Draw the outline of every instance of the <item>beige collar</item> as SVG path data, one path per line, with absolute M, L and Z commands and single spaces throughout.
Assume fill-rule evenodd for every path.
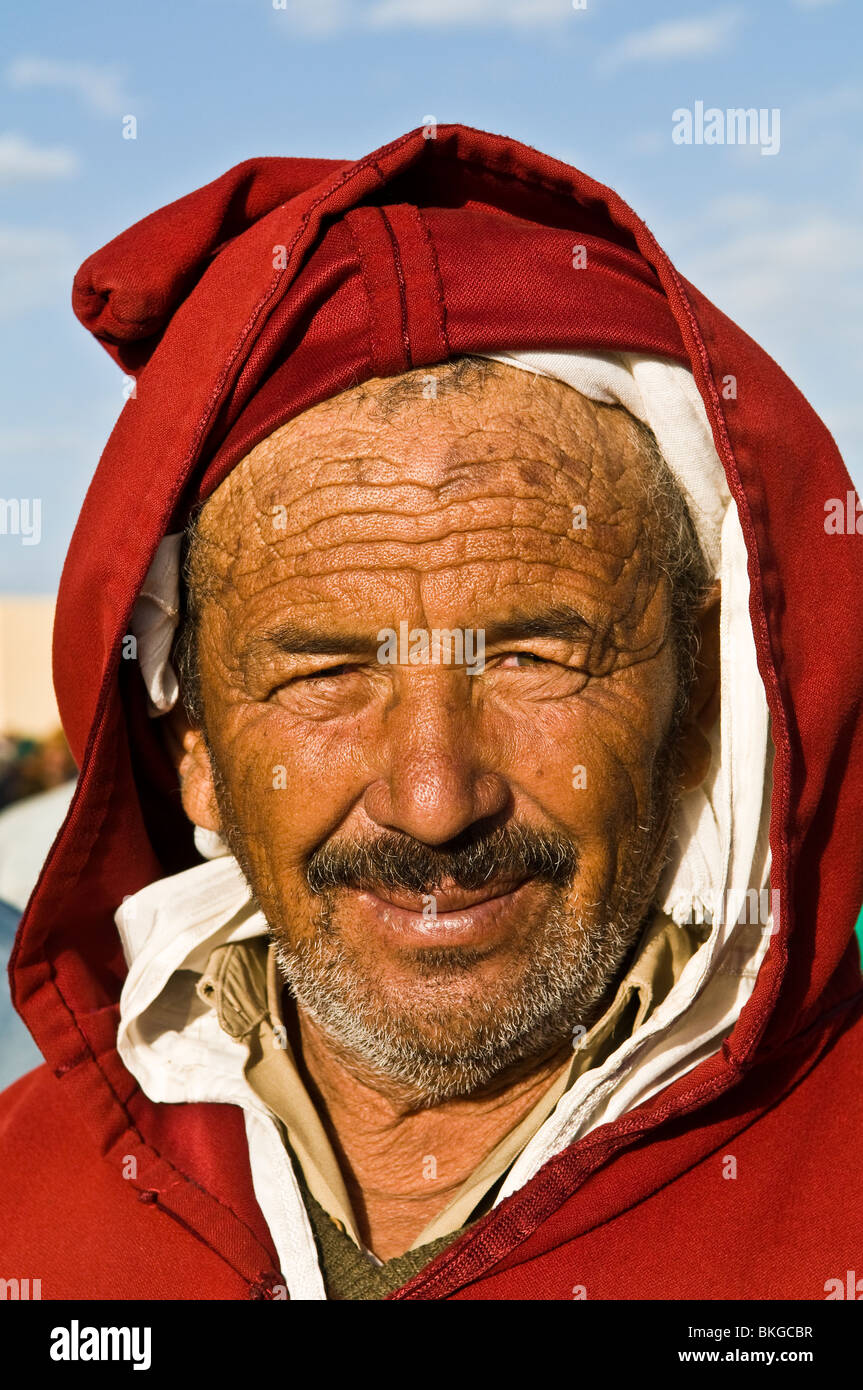
M 283 1126 L 286 1142 L 299 1163 L 310 1192 L 336 1223 L 363 1249 L 350 1202 L 336 1156 L 303 1081 L 289 1043 L 282 1010 L 282 983 L 273 947 L 265 936 L 216 947 L 197 985 L 198 996 L 214 1010 L 223 1031 L 249 1048 L 244 1073 L 249 1087 Z M 601 1061 L 644 1022 L 667 995 L 702 940 L 702 928 L 678 925 L 659 912 L 645 932 L 638 950 L 608 1009 L 588 1032 L 574 1039 L 573 1057 L 565 1063 L 531 1111 L 495 1145 L 438 1214 L 415 1239 L 411 1250 L 451 1233 L 465 1224 L 554 1110 L 558 1102 L 579 1076 Z

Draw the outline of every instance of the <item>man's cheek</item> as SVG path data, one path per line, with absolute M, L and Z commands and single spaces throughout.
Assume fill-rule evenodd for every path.
M 565 829 L 577 847 L 579 859 L 578 877 L 582 896 L 606 897 L 614 885 L 621 848 L 633 835 L 639 819 L 637 790 L 628 769 L 614 754 L 595 741 L 586 741 L 582 749 L 583 762 L 573 762 L 570 784 L 560 810 Z
M 585 696 L 579 727 L 575 731 L 575 746 L 583 755 L 574 761 L 584 764 L 586 776 L 601 768 L 610 769 L 618 792 L 621 781 L 627 783 L 635 800 L 633 813 L 648 811 L 654 763 L 664 744 L 671 715 L 673 692 L 671 677 L 666 680 L 636 681 L 622 673 L 619 681 L 596 682 Z
M 281 718 L 277 710 L 267 710 L 263 715 L 256 711 L 236 728 L 224 747 L 223 760 L 238 828 L 244 837 L 282 859 L 286 856 L 300 862 L 336 829 L 358 794 L 355 766 L 352 773 L 349 741 L 329 734 L 322 737 L 320 727 L 300 727 Z
M 645 759 L 649 760 L 648 742 L 641 730 L 632 726 L 625 706 L 611 694 L 590 693 L 570 702 L 539 705 L 520 713 L 506 739 L 500 725 L 491 732 L 507 743 L 511 752 L 503 771 L 552 819 L 571 829 L 592 829 L 606 835 L 614 824 L 636 816 L 641 799 L 641 783 L 649 784 L 642 774 Z

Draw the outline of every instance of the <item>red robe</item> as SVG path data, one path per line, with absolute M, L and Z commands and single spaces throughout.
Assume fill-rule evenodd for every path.
M 825 531 L 825 505 L 852 486 L 830 434 L 775 362 L 677 273 L 644 225 L 615 194 L 569 166 L 511 140 L 455 125 L 410 133 L 358 161 L 254 159 L 139 223 L 86 261 L 75 281 L 76 313 L 138 385 L 113 431 L 82 509 L 61 582 L 55 634 L 55 678 L 64 726 L 81 769 L 76 795 L 22 921 L 10 969 L 15 1002 L 47 1060 L 0 1097 L 0 1274 L 41 1277 L 43 1298 L 266 1299 L 281 1281 L 270 1237 L 252 1192 L 242 1114 L 233 1106 L 152 1104 L 120 1062 L 115 1044 L 124 962 L 112 915 L 125 895 L 197 861 L 172 769 L 148 719 L 139 671 L 120 656 L 132 606 L 158 544 L 258 441 L 301 410 L 358 382 L 472 351 L 575 347 L 660 353 L 691 365 L 740 516 L 749 556 L 750 612 L 776 749 L 771 824 L 772 886 L 781 892 L 781 926 L 733 1032 L 718 1052 L 641 1106 L 575 1142 L 392 1296 L 403 1299 L 571 1299 L 580 1287 L 592 1298 L 819 1298 L 863 1264 L 863 1038 L 860 964 L 853 928 L 863 894 L 863 540 Z M 585 246 L 587 269 L 573 270 L 573 247 Z M 723 1178 L 725 1156 L 736 1158 L 737 1179 Z

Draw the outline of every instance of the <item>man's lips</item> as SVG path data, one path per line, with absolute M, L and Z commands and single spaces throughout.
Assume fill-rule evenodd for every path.
M 423 913 L 431 904 L 438 914 L 456 913 L 512 893 L 525 879 L 508 878 L 491 881 L 474 890 L 470 890 L 455 886 L 448 888 L 442 887 L 425 894 L 416 894 L 400 888 L 374 888 L 374 896 L 384 903 L 409 911 Z
M 548 892 L 548 885 L 531 879 L 497 879 L 473 891 L 453 886 L 440 888 L 426 895 L 396 889 L 350 890 L 353 901 L 350 911 L 351 924 L 365 933 L 373 933 L 385 950 L 455 946 L 490 951 L 516 937 L 527 913 L 539 906 L 540 898 Z

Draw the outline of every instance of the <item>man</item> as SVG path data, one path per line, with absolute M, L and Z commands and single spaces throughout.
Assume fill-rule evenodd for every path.
M 101 461 L 71 546 L 58 605 L 55 676 L 67 733 L 82 763 L 76 796 L 23 921 L 11 970 L 17 1004 L 47 1059 L 3 1098 L 5 1263 L 26 1262 L 48 1297 L 375 1299 L 825 1298 L 859 1261 L 860 969 L 852 928 L 863 890 L 863 855 L 855 826 L 863 759 L 859 540 L 824 528 L 825 506 L 849 486 L 830 436 L 775 364 L 676 274 L 643 225 L 611 191 L 513 140 L 451 126 L 409 134 L 360 161 L 254 160 L 134 227 L 81 267 L 75 311 L 138 384 Z

